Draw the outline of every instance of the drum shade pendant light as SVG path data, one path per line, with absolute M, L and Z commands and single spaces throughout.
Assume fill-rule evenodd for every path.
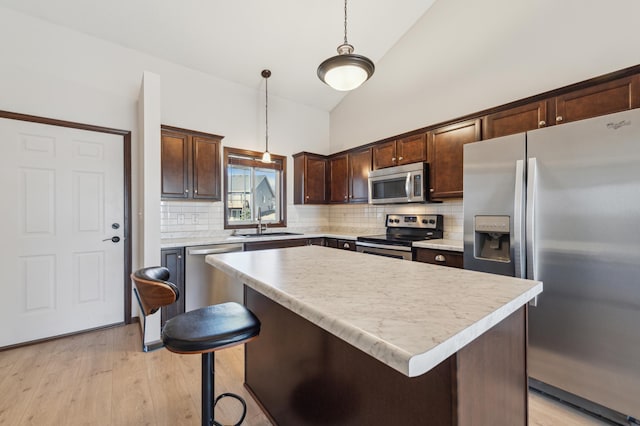
M 317 71 L 318 77 L 325 83 L 336 90 L 343 91 L 348 91 L 357 88 L 372 76 L 375 70 L 375 66 L 371 60 L 361 55 L 353 54 L 354 47 L 347 42 L 347 0 L 344 1 L 344 43 L 337 48 L 338 55 L 330 58 L 321 63 Z
M 271 75 L 271 70 L 266 69 L 261 72 L 262 77 L 265 79 L 265 151 L 263 154 L 261 162 L 266 163 L 271 163 L 271 157 L 268 148 L 268 79 Z

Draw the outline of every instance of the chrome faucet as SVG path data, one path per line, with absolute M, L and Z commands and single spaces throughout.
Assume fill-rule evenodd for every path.
M 262 235 L 263 231 L 267 229 L 267 225 L 265 223 L 263 226 L 262 221 L 261 207 L 258 207 L 258 213 L 257 222 L 258 220 L 257 229 L 257 233 L 258 235 Z

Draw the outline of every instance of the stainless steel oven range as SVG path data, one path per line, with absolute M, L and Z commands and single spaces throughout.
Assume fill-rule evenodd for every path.
M 412 260 L 412 242 L 443 238 L 443 215 L 399 214 L 388 214 L 386 217 L 386 234 L 358 237 L 356 243 L 356 250 L 360 252 L 377 255 L 408 260 Z

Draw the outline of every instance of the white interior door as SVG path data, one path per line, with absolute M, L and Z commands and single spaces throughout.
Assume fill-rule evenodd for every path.
M 124 223 L 123 137 L 116 135 L 0 118 L 0 180 L 4 192 L 0 206 L 0 234 L 3 238 L 0 262 L 2 272 L 0 306 L 0 347 L 118 323 L 124 321 Z M 120 237 L 120 242 L 112 242 L 111 237 Z

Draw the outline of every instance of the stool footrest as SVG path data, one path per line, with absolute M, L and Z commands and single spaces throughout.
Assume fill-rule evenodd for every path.
M 220 400 L 226 397 L 230 397 L 239 401 L 242 405 L 242 413 L 240 418 L 238 422 L 232 425 L 227 426 L 240 426 L 243 422 L 246 416 L 247 410 L 246 402 L 243 398 L 236 394 L 232 393 L 223 393 L 216 397 L 213 403 L 214 408 Z M 213 426 L 226 426 L 228 425 L 223 425 L 213 420 Z

